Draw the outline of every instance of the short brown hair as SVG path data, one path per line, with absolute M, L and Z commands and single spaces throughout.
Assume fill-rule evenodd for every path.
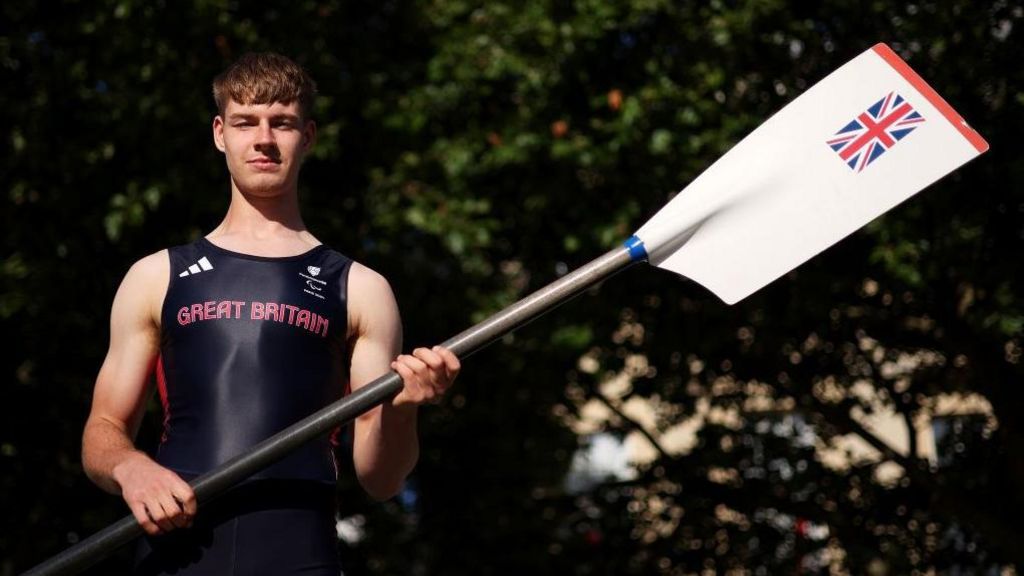
M 313 101 L 316 91 L 316 84 L 303 68 L 287 57 L 266 51 L 265 53 L 246 53 L 233 63 L 213 80 L 213 94 L 219 113 L 223 115 L 228 102 L 232 100 L 240 104 L 271 104 L 276 102 L 289 103 L 297 101 L 303 119 L 311 118 Z

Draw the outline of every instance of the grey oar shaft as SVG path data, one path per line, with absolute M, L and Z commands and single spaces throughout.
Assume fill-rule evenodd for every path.
M 216 469 L 194 480 L 192 484 L 198 503 L 206 503 L 236 484 L 282 458 L 297 448 L 368 411 L 400 391 L 402 387 L 401 377 L 391 372 L 258 444 L 247 452 L 228 461 Z M 634 261 L 629 249 L 624 247 L 613 250 L 486 319 L 443 343 L 460 358 L 465 358 L 486 345 L 550 310 L 571 297 L 630 265 Z M 142 534 L 143 530 L 132 516 L 128 516 L 28 571 L 22 576 L 64 576 L 78 573 Z

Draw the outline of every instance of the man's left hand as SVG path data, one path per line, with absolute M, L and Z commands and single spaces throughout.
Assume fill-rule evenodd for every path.
M 400 355 L 390 366 L 403 378 L 404 388 L 392 400 L 393 406 L 408 405 L 420 405 L 426 403 L 439 403 L 443 396 L 452 385 L 461 368 L 460 362 L 452 352 L 440 346 L 436 346 L 431 349 L 425 348 L 416 348 L 411 355 Z

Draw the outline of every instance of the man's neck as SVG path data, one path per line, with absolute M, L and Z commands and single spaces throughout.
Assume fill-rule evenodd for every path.
M 297 190 L 293 189 L 283 193 L 267 196 L 242 193 L 233 182 L 231 199 L 227 212 L 221 223 L 209 234 L 209 238 L 220 238 L 235 249 L 245 252 L 258 253 L 267 251 L 275 253 L 299 250 L 302 246 L 319 243 L 307 230 L 300 214 L 297 196 Z

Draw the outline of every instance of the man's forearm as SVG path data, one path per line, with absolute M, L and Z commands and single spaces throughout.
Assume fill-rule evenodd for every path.
M 197 503 L 191 487 L 174 472 L 156 463 L 148 456 L 135 448 L 132 438 L 123 424 L 100 417 L 91 417 L 85 426 L 82 453 L 84 469 L 89 478 L 105 491 L 122 497 L 137 521 L 148 534 L 154 535 L 190 525 L 196 511 Z
M 119 466 L 137 459 L 150 460 L 147 455 L 135 447 L 133 441 L 122 427 L 101 418 L 90 418 L 85 427 L 83 434 L 82 459 L 86 475 L 103 490 L 116 495 L 121 493 L 121 485 L 117 478 Z
M 364 489 L 372 497 L 379 500 L 387 500 L 400 492 L 405 479 L 415 466 L 419 455 L 417 428 L 417 407 L 412 405 L 394 406 L 386 403 L 365 416 L 357 426 L 360 436 L 356 438 L 353 457 L 358 478 Z

